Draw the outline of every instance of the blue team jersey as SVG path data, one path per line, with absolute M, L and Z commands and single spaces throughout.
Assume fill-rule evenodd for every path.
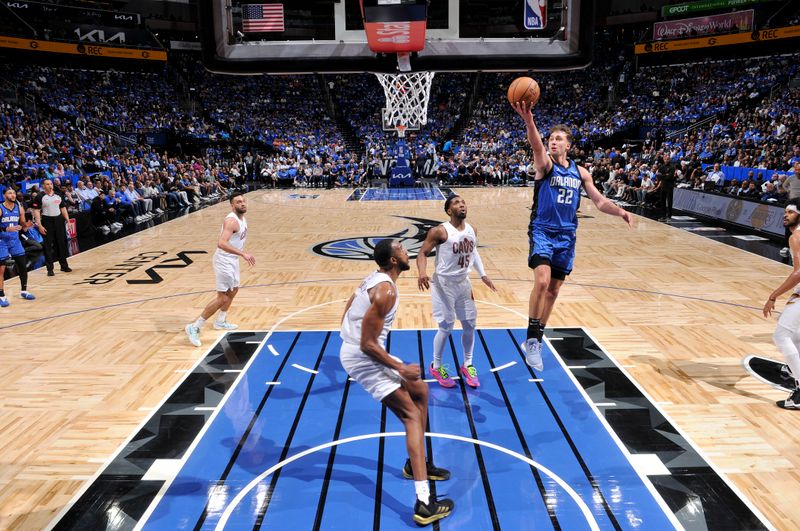
M 581 195 L 582 181 L 578 168 L 574 161 L 569 160 L 569 165 L 565 167 L 553 162 L 553 167 L 546 177 L 535 182 L 534 197 L 531 215 L 531 225 L 549 229 L 564 229 L 575 230 L 577 226 L 577 211 L 579 207 Z
M 17 202 L 12 209 L 7 209 L 4 203 L 0 202 L 0 228 L 4 229 L 0 233 L 1 234 L 9 227 L 19 225 L 20 219 L 20 208 Z M 17 233 L 13 233 L 15 237 Z

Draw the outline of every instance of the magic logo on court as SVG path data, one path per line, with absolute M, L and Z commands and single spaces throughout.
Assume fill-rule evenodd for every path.
M 428 231 L 441 223 L 441 221 L 405 216 L 394 216 L 411 221 L 411 226 L 397 233 L 386 235 L 374 235 L 354 237 L 329 241 L 317 244 L 311 249 L 315 254 L 326 257 L 348 260 L 359 260 L 372 261 L 375 245 L 386 238 L 398 239 L 406 249 L 411 259 L 416 257 L 424 241 Z

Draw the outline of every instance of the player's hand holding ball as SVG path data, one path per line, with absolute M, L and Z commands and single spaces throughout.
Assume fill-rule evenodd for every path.
M 510 85 L 507 92 L 507 97 L 509 102 L 518 114 L 526 120 L 531 115 L 531 111 L 538 101 L 540 94 L 540 88 L 537 82 L 533 79 L 529 77 L 518 77 Z

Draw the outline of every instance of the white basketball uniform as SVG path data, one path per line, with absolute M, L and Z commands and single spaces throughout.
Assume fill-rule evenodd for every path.
M 223 249 L 217 248 L 213 257 L 213 266 L 215 274 L 216 284 L 216 290 L 219 292 L 224 292 L 240 286 L 240 269 L 239 256 L 222 250 Z M 230 218 L 235 219 L 239 227 L 237 231 L 232 234 L 229 240 L 229 244 L 236 249 L 241 251 L 244 247 L 247 231 L 247 223 L 245 217 L 239 218 L 233 211 L 226 216 L 225 221 Z M 221 232 L 224 231 L 224 223 Z
M 447 230 L 447 239 L 436 247 L 435 268 L 432 285 L 432 298 L 433 316 L 437 323 L 447 322 L 452 323 L 457 319 L 461 321 L 476 321 L 477 313 L 476 307 L 473 297 L 469 276 L 477 247 L 477 240 L 474 229 L 467 223 L 462 231 L 458 231 L 449 221 L 441 225 Z
M 340 351 L 340 361 L 347 373 L 378 401 L 381 401 L 395 391 L 400 388 L 402 379 L 398 372 L 380 363 L 360 349 L 362 321 L 366 312 L 371 305 L 369 290 L 379 284 L 385 282 L 394 284 L 388 274 L 377 271 L 369 275 L 356 290 L 354 299 L 342 322 L 340 336 L 343 341 Z M 378 339 L 381 346 L 385 348 L 385 342 L 399 306 L 399 295 L 395 285 L 396 302 L 385 318 L 383 328 Z M 396 357 L 392 356 L 396 361 L 403 361 Z
M 778 325 L 788 329 L 793 333 L 800 333 L 800 284 L 794 288 L 787 303 L 778 319 Z

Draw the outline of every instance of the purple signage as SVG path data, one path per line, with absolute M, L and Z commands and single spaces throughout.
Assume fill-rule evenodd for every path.
M 662 40 L 718 33 L 727 33 L 735 30 L 744 31 L 752 31 L 754 10 L 747 10 L 730 13 L 655 23 L 653 27 L 653 40 Z

